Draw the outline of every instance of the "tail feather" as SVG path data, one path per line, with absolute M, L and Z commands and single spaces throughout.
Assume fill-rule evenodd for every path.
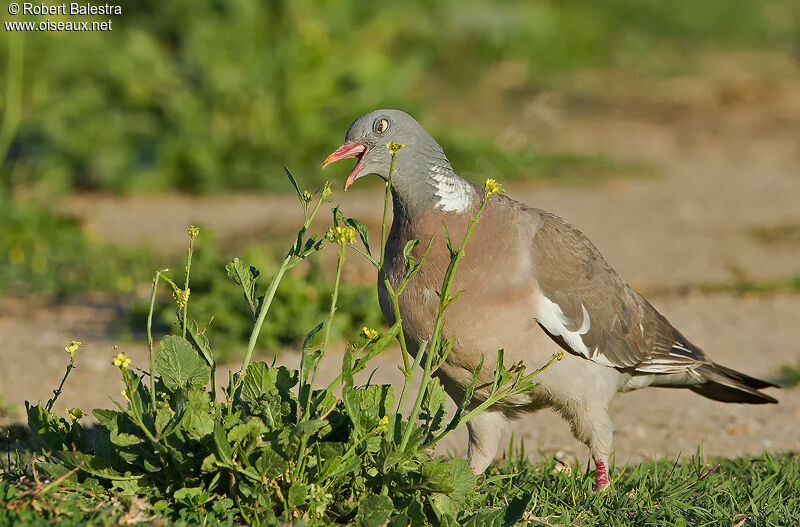
M 759 391 L 760 388 L 779 387 L 772 383 L 755 378 L 715 363 L 700 366 L 694 370 L 709 382 L 700 385 L 690 386 L 692 390 L 699 394 L 712 399 L 724 402 L 734 402 L 750 404 L 778 403 L 776 399 Z

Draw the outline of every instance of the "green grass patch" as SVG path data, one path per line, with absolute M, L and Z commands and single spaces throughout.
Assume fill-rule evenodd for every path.
M 738 525 L 745 527 L 768 525 L 794 525 L 800 522 L 800 453 L 767 454 L 729 459 L 694 457 L 676 461 L 665 459 L 615 468 L 612 493 L 599 495 L 592 491 L 593 475 L 576 466 L 567 472 L 552 459 L 532 461 L 520 451 L 489 468 L 486 475 L 478 478 L 475 488 L 460 514 L 460 525 L 582 525 L 586 526 L 697 525 Z M 91 480 L 78 483 L 69 478 L 48 488 L 53 480 L 38 469 L 38 481 L 31 472 L 30 454 L 21 456 L 22 463 L 18 466 L 16 450 L 10 467 L 2 459 L 3 481 L 0 486 L 0 523 L 16 525 L 48 525 L 55 521 L 65 525 L 115 525 L 124 518 L 144 523 L 185 524 L 192 522 L 169 510 L 157 510 L 152 502 L 106 488 Z M 209 525 L 234 525 L 238 523 L 231 511 L 218 504 L 186 505 L 191 511 L 183 514 L 196 522 L 206 521 Z M 403 520 L 403 501 L 388 499 L 388 525 L 400 525 Z M 363 515 L 353 521 L 327 525 L 371 525 Z M 411 525 L 440 525 L 436 518 L 424 521 L 412 521 Z M 314 521 L 301 520 L 293 525 L 316 525 Z M 20 446 L 30 452 L 32 445 L 28 443 Z M 374 513 L 382 513 L 377 501 Z

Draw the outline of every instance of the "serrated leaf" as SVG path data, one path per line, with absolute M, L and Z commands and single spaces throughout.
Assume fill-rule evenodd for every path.
M 243 401 L 256 403 L 261 398 L 267 395 L 271 390 L 277 390 L 280 395 L 288 394 L 291 388 L 295 386 L 298 380 L 296 371 L 291 371 L 284 367 L 274 368 L 270 368 L 265 362 L 254 362 L 248 366 L 242 386 L 241 397 Z
M 208 383 L 210 376 L 208 366 L 204 360 L 198 356 L 189 342 L 178 336 L 168 335 L 162 340 L 156 362 L 157 369 L 166 388 L 173 391 L 194 386 L 201 387 Z

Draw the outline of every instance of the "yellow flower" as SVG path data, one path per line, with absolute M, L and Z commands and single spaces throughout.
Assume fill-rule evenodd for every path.
M 71 340 L 69 344 L 69 345 L 64 348 L 67 353 L 69 353 L 71 358 L 74 358 L 75 354 L 78 350 L 78 349 L 84 345 L 80 341 Z
M 190 225 L 187 229 L 188 234 L 191 239 L 195 239 L 199 234 L 199 228 L 193 225 Z
M 379 332 L 376 330 L 365 326 L 365 327 L 362 328 L 362 336 L 363 336 L 369 341 L 370 341 L 379 337 Z
M 400 144 L 393 142 L 391 142 L 386 144 L 387 149 L 391 152 L 389 153 L 395 154 L 400 150 L 406 146 L 405 144 Z
M 485 192 L 487 196 L 494 194 L 500 193 L 504 192 L 502 185 L 495 180 L 490 178 L 486 180 L 485 185 Z
M 190 289 L 186 288 L 185 290 L 178 289 L 173 291 L 173 297 L 177 304 L 179 308 L 183 308 L 188 301 L 190 294 Z
M 74 422 L 78 420 L 86 415 L 81 409 L 77 408 L 73 408 L 68 410 L 68 415 L 70 419 Z
M 356 230 L 349 226 L 341 227 L 339 226 L 334 228 L 329 228 L 326 237 L 330 243 L 337 243 L 342 246 L 353 243 L 356 236 Z
M 387 416 L 383 416 L 380 420 L 377 427 L 378 430 L 381 430 L 385 429 L 388 424 L 389 421 Z
M 158 392 L 158 395 L 161 400 L 165 403 L 168 402 L 169 396 L 167 393 L 168 392 L 160 391 L 162 392 Z
M 112 364 L 117 367 L 124 371 L 131 363 L 131 359 L 127 357 L 124 352 L 119 352 L 115 346 L 116 353 L 113 357 Z
M 129 401 L 129 394 L 127 389 L 123 389 L 120 393 L 125 399 Z

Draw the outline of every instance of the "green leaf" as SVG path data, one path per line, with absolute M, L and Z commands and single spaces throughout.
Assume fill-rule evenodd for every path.
M 306 208 L 306 204 L 298 185 L 295 179 L 288 168 L 288 167 L 284 166 L 284 170 L 294 189 L 300 202 L 304 209 Z
M 453 489 L 449 496 L 460 508 L 464 505 L 468 497 L 475 493 L 475 487 L 476 477 L 466 460 L 459 458 L 455 458 L 449 462 L 451 469 Z
M 204 390 L 194 389 L 188 392 L 187 396 L 185 412 L 180 422 L 181 428 L 186 431 L 188 436 L 193 439 L 199 440 L 213 433 L 214 429 L 214 421 L 211 411 L 210 394 Z
M 297 384 L 298 378 L 296 371 L 291 371 L 284 367 L 274 368 L 270 368 L 265 362 L 254 362 L 248 366 L 242 386 L 241 398 L 245 401 L 255 403 L 275 389 L 282 396 L 288 394 L 292 387 Z
M 434 377 L 430 381 L 427 386 L 423 399 L 421 409 L 421 416 L 426 422 L 426 427 L 428 434 L 437 431 L 441 426 L 445 413 L 446 393 L 438 378 Z
M 305 503 L 308 495 L 308 486 L 302 482 L 295 481 L 291 486 L 288 493 L 288 504 L 290 508 L 295 508 Z
M 356 523 L 359 527 L 381 527 L 389 518 L 394 510 L 394 506 L 392 500 L 388 496 L 378 495 L 369 495 L 359 503 L 358 512 L 355 519 Z
M 312 339 L 324 326 L 324 322 L 320 322 L 317 326 L 307 333 L 303 341 L 302 346 L 303 351 L 309 348 L 308 344 Z
M 156 365 L 165 386 L 171 391 L 176 391 L 180 389 L 195 386 L 201 387 L 206 385 L 210 378 L 208 365 L 194 350 L 189 342 L 178 336 L 168 335 L 162 340 L 156 361 Z
M 193 345 L 200 353 L 210 367 L 214 364 L 214 360 L 213 355 L 209 341 L 204 332 L 206 329 L 200 330 L 196 321 L 191 318 L 188 322 L 188 333 L 189 339 Z
M 403 256 L 404 260 L 409 261 L 411 252 L 416 246 L 420 244 L 419 240 L 413 239 L 408 241 L 405 246 L 403 250 Z M 411 259 L 412 264 L 413 266 L 413 259 Z
M 258 287 L 258 278 L 261 272 L 253 266 L 249 266 L 239 258 L 235 258 L 225 266 L 228 276 L 236 285 L 240 285 L 243 289 L 245 301 L 246 301 L 253 317 L 255 319 L 258 314 L 259 307 L 259 303 L 257 295 Z
M 435 460 L 432 460 L 422 465 L 422 480 L 419 487 L 434 492 L 449 494 L 454 490 L 452 467 L 449 463 L 441 463 Z
M 369 240 L 369 234 L 367 226 L 362 222 L 355 218 L 348 218 L 344 221 L 350 226 L 356 229 L 359 234 L 360 238 L 368 253 L 370 253 Z
M 505 509 L 483 509 L 464 520 L 460 521 L 463 527 L 501 527 L 504 525 Z
M 340 222 L 344 223 L 345 219 L 339 207 L 340 206 L 335 206 L 332 211 L 333 215 L 333 223 L 334 227 L 338 227 Z
M 130 481 L 142 478 L 145 474 L 131 474 L 130 472 L 122 473 L 114 469 L 108 461 L 99 457 L 79 452 L 61 452 L 60 457 L 73 467 L 81 466 L 80 470 L 101 478 L 109 480 L 126 480 Z
M 265 478 L 275 479 L 285 472 L 288 467 L 288 463 L 273 449 L 268 445 L 257 450 L 255 454 L 256 456 L 255 468 L 262 479 Z
M 219 423 L 215 423 L 214 432 L 214 442 L 216 449 L 216 453 L 217 457 L 221 463 L 227 466 L 232 466 L 232 451 L 231 446 L 227 438 L 227 435 L 223 426 Z

